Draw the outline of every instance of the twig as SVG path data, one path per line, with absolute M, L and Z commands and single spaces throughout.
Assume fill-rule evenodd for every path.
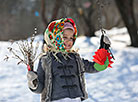
M 20 61 L 16 64 L 19 65 L 20 63 L 24 63 L 26 65 L 30 65 L 31 70 L 33 70 L 34 62 L 43 54 L 39 54 L 37 57 L 37 53 L 39 46 L 39 42 L 37 42 L 35 47 L 34 48 L 33 44 L 35 37 L 35 35 L 33 34 L 31 38 L 30 42 L 27 40 L 21 40 L 20 42 L 16 42 L 16 44 L 17 44 L 19 49 L 17 50 L 13 49 L 12 47 L 8 47 L 8 50 L 14 55 L 12 57 L 19 60 Z M 6 57 L 7 58 L 3 59 L 7 61 L 9 58 L 6 54 Z M 23 57 L 23 58 L 20 56 L 21 54 Z M 19 52 L 20 55 L 18 55 Z

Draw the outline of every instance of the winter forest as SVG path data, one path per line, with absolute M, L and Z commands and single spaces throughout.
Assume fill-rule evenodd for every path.
M 93 61 L 95 53 L 100 47 L 102 35 L 108 36 L 111 42 L 109 49 L 111 54 L 113 63 L 111 68 L 107 68 L 106 70 L 96 73 L 85 73 L 85 77 L 86 89 L 88 93 L 88 98 L 82 102 L 138 102 L 138 37 L 138 0 L 0 0 L 0 102 L 40 102 L 40 94 L 33 93 L 28 87 L 27 77 L 28 67 L 28 63 L 33 70 L 37 70 L 38 65 L 40 56 L 44 55 L 44 44 L 48 44 L 44 40 L 44 34 L 45 30 L 52 21 L 57 20 L 63 18 L 71 17 L 75 22 L 77 27 L 78 35 L 74 44 L 73 48 L 77 50 L 81 57 L 90 61 Z

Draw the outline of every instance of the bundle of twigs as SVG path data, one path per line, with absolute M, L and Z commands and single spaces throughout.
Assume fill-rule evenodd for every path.
M 15 57 L 14 58 L 19 60 L 20 61 L 16 64 L 19 65 L 21 63 L 23 63 L 28 66 L 28 64 L 33 72 L 34 63 L 38 58 L 40 55 L 41 54 L 37 55 L 37 54 L 39 46 L 39 42 L 36 42 L 36 44 L 34 47 L 33 44 L 35 37 L 35 36 L 33 33 L 33 37 L 32 35 L 30 42 L 29 40 L 22 40 L 15 43 L 17 44 L 19 49 L 18 50 L 14 49 L 16 48 L 8 47 L 8 50 L 14 55 L 11 57 Z M 6 58 L 8 59 L 9 58 L 6 54 Z

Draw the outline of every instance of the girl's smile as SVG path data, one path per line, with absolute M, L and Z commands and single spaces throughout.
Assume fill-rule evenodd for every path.
M 74 33 L 73 30 L 69 29 L 65 29 L 63 32 L 63 36 L 65 48 L 66 50 L 70 50 L 72 48 L 73 44 L 73 37 Z

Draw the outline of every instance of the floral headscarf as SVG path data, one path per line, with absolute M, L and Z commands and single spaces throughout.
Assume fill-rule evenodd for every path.
M 72 18 L 61 18 L 63 19 L 56 20 L 51 22 L 48 26 L 44 33 L 44 40 L 45 40 L 48 47 L 49 48 L 55 50 L 53 51 L 57 51 L 66 52 L 63 38 L 63 33 L 64 23 L 66 22 L 70 22 L 73 26 L 75 30 L 74 35 L 74 39 L 73 37 L 74 42 L 75 42 L 77 35 L 77 31 L 75 23 Z

